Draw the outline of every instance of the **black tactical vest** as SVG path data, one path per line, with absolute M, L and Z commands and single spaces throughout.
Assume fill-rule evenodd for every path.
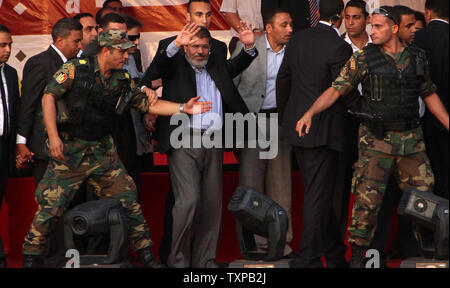
M 379 47 L 374 45 L 368 45 L 364 50 L 368 67 L 368 75 L 367 80 L 362 83 L 363 91 L 363 97 L 361 105 L 361 112 L 374 116 L 378 119 L 382 119 L 386 131 L 403 131 L 417 127 L 420 119 L 418 98 L 420 94 L 420 87 L 424 80 L 425 56 L 421 50 L 413 47 L 407 47 L 410 57 L 410 63 L 405 69 L 401 71 L 397 69 L 394 59 L 382 53 Z
M 78 60 L 80 65 L 76 65 L 75 76 L 72 87 L 67 93 L 65 97 L 66 104 L 69 116 L 69 120 L 60 126 L 60 130 L 68 133 L 71 138 L 78 138 L 89 141 L 96 141 L 100 140 L 105 136 L 111 133 L 116 120 L 115 109 L 123 89 L 129 88 L 129 82 L 123 81 L 121 88 L 111 92 L 107 90 L 100 84 L 96 82 L 94 71 L 94 58 L 83 58 Z

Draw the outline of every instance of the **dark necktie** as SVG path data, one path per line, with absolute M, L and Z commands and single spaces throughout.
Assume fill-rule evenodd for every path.
M 6 94 L 4 88 L 2 76 L 2 72 L 1 74 L 2 69 L 0 67 L 0 89 L 2 101 L 3 108 L 3 112 L 2 110 L 4 116 L 3 134 L 4 137 L 8 136 L 9 124 L 9 117 L 7 103 L 6 98 Z
M 310 21 L 311 27 L 315 27 L 319 22 L 320 20 L 318 16 L 317 15 L 317 11 L 319 10 L 317 0 L 307 0 L 309 1 L 310 13 Z

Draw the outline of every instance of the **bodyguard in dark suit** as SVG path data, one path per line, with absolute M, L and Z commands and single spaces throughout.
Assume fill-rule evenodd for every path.
M 52 34 L 53 42 L 47 50 L 30 58 L 26 63 L 24 68 L 22 80 L 22 95 L 20 101 L 20 108 L 18 117 L 16 155 L 17 160 L 16 165 L 19 168 L 28 161 L 33 162 L 33 175 L 37 186 L 41 180 L 47 168 L 49 160 L 48 150 L 46 145 L 47 135 L 44 127 L 42 107 L 41 101 L 43 96 L 44 89 L 55 72 L 69 59 L 76 57 L 81 47 L 82 31 L 82 25 L 72 18 L 63 18 L 56 23 L 52 30 Z M 56 267 L 65 262 L 65 251 L 63 241 L 63 234 L 62 229 L 63 221 L 59 221 L 58 228 L 51 235 L 49 244 L 45 254 L 45 267 Z M 81 203 L 85 198 L 85 193 L 78 193 L 72 203 Z
M 426 17 L 428 24 L 426 28 L 421 30 L 416 33 L 414 44 L 420 47 L 426 51 L 431 70 L 431 75 L 433 82 L 437 87 L 437 93 L 446 109 L 449 110 L 449 16 L 449 0 L 427 0 L 425 5 Z M 434 193 L 449 200 L 449 134 L 444 127 L 431 112 L 427 109 L 424 118 L 423 127 L 427 151 L 435 177 L 435 188 Z
M 209 29 L 212 18 L 212 12 L 209 0 L 191 0 L 188 4 L 186 14 L 186 19 L 188 23 L 194 23 L 205 28 Z M 169 252 L 170 252 L 172 228 L 172 209 L 174 202 L 174 197 L 171 189 L 167 195 L 165 203 L 164 218 L 164 228 L 163 237 L 159 249 L 159 255 L 162 262 L 166 263 Z M 155 61 L 153 61 L 145 73 L 141 84 L 156 89 L 163 85 L 164 87 L 167 83 L 161 83 L 161 74 L 157 66 Z M 227 47 L 225 43 L 211 37 L 211 53 L 224 61 L 227 59 Z M 177 36 L 173 36 L 160 41 L 159 44 L 156 55 L 160 54 L 164 50 L 175 40 Z M 144 121 L 150 121 L 151 115 L 144 115 Z M 156 128 L 161 124 L 157 119 Z M 185 53 L 182 49 L 179 53 Z M 159 130 L 161 129 L 157 129 L 156 134 Z
M 167 153 L 171 183 L 175 200 L 172 211 L 173 219 L 172 244 L 167 263 L 168 267 L 216 267 L 215 260 L 220 231 L 222 208 L 222 168 L 223 150 L 219 147 L 205 148 L 207 147 L 195 148 L 191 145 L 187 147 L 174 147 L 172 135 L 179 125 L 172 125 L 170 117 L 159 117 L 158 148 L 160 152 Z M 247 114 L 248 110 L 233 83 L 233 79 L 248 67 L 257 55 L 256 48 L 250 49 L 254 44 L 254 34 L 246 25 L 242 25 L 241 40 L 246 46 L 238 56 L 225 62 L 218 54 L 209 53 L 211 36 L 208 30 L 203 27 L 196 28 L 196 24 L 188 24 L 167 49 L 156 55 L 155 62 L 162 76 L 164 87 L 162 99 L 178 103 L 185 103 L 188 97 L 200 95 L 205 101 L 212 101 L 212 112 L 201 117 L 215 116 L 220 117 L 222 121 L 226 112 Z M 196 136 L 205 135 L 205 131 L 210 130 L 220 131 L 222 123 L 199 121 L 191 118 L 189 126 L 189 133 Z M 179 52 L 183 45 L 184 53 Z
M 338 102 L 331 107 L 314 118 L 310 133 L 304 138 L 300 138 L 296 130 L 296 124 L 300 117 L 329 86 L 338 75 L 342 67 L 352 54 L 352 49 L 340 36 L 338 30 L 334 27 L 339 27 L 342 21 L 344 5 L 342 0 L 321 0 L 319 9 L 321 21 L 316 27 L 300 31 L 296 33 L 287 47 L 286 53 L 277 78 L 277 103 L 282 131 L 282 138 L 292 145 L 301 171 L 305 188 L 301 245 L 298 258 L 291 262 L 292 267 L 322 267 L 320 257 L 325 254 L 328 266 L 332 267 L 345 265 L 344 253 L 345 247 L 339 232 L 332 205 L 332 201 L 336 178 L 336 170 L 339 152 L 343 151 L 347 110 L 342 102 Z
M 10 56 L 12 41 L 10 30 L 5 26 L 0 24 L 0 209 L 2 204 L 9 173 L 14 172 L 14 158 L 16 123 L 17 108 L 19 103 L 19 91 L 17 70 L 6 64 Z M 0 238 L 0 268 L 6 268 L 6 258 L 1 237 Z
M 43 122 L 43 118 L 41 101 L 45 87 L 54 74 L 67 60 L 76 56 L 81 47 L 82 31 L 82 25 L 70 18 L 63 18 L 56 23 L 52 30 L 53 44 L 45 51 L 30 58 L 26 63 L 23 71 L 22 84 L 22 93 L 20 109 L 18 120 L 18 128 L 17 147 L 16 154 L 19 159 L 18 168 L 27 161 L 34 161 L 33 169 L 36 185 L 40 182 L 47 167 L 49 158 L 45 142 L 47 138 Z

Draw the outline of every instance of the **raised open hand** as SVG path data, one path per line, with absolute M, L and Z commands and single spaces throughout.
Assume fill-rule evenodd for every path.
M 192 37 L 198 32 L 200 28 L 197 24 L 193 23 L 190 23 L 185 26 L 180 32 L 174 42 L 174 43 L 178 48 L 189 45 L 191 42 Z
M 240 21 L 240 24 L 238 30 L 239 34 L 239 38 L 241 42 L 245 45 L 246 49 L 249 49 L 253 47 L 255 42 L 255 37 L 254 33 L 252 29 L 252 25 L 248 26 L 244 21 Z

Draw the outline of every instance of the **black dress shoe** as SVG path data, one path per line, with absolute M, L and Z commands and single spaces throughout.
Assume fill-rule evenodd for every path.
M 1 257 L 0 260 L 0 268 L 7 268 L 7 266 L 6 257 Z
M 216 262 L 217 268 L 227 268 L 229 267 L 229 263 L 223 262 Z
M 294 259 L 298 257 L 298 255 L 294 252 L 292 252 L 288 254 L 283 256 L 282 259 Z
M 344 260 L 340 261 L 327 261 L 327 268 L 350 268 L 350 263 L 349 263 Z
M 295 258 L 289 262 L 289 267 L 292 268 L 324 268 L 322 262 L 319 260 L 321 259 L 317 260 L 308 262 L 303 261 L 299 258 Z

